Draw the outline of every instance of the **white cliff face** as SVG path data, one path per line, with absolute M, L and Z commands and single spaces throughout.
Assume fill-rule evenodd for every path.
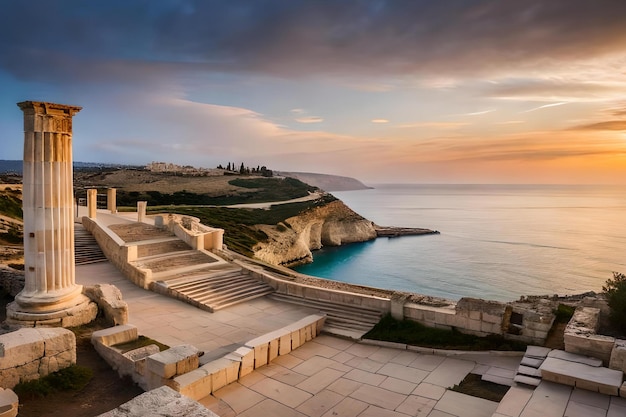
M 366 241 L 376 238 L 377 234 L 372 222 L 358 215 L 342 202 L 338 200 L 321 207 L 317 207 L 290 218 L 277 225 L 257 225 L 258 229 L 266 233 L 268 237 L 267 242 L 261 242 L 254 247 L 255 257 L 271 264 L 289 266 L 311 262 L 313 258 L 311 250 L 319 249 L 324 246 L 338 246 L 343 244 Z

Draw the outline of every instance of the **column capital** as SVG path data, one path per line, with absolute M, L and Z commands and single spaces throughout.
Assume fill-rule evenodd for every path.
M 53 116 L 64 116 L 71 117 L 80 111 L 83 107 L 76 106 L 59 104 L 55 103 L 34 101 L 25 101 L 17 103 L 18 107 L 23 111 L 32 110 L 36 114 L 48 115 Z

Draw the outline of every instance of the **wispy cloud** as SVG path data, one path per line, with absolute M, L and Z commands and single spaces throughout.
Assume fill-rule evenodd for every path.
M 299 123 L 307 124 L 316 123 L 320 123 L 324 121 L 324 119 L 320 117 L 314 116 L 304 116 L 306 117 L 301 117 L 294 119 Z
M 519 113 L 527 113 L 535 111 L 542 109 L 559 106 L 561 106 L 569 103 L 567 102 L 556 102 L 558 103 L 553 103 L 540 106 L 532 108 L 528 110 L 521 112 Z
M 390 122 L 388 121 L 390 120 L 381 118 L 371 119 L 371 123 L 378 124 L 385 124 Z

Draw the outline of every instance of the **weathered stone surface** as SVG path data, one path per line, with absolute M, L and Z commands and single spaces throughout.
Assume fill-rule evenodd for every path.
M 220 417 L 202 405 L 168 387 L 164 386 L 140 395 L 115 409 L 101 415 L 98 417 L 142 417 L 146 416 L 157 417 L 189 416 L 200 417 Z
M 152 355 L 146 358 L 146 362 L 147 370 L 163 378 L 170 378 L 176 375 L 180 375 L 189 372 L 198 368 L 199 362 L 198 349 L 191 345 L 180 345 Z
M 626 372 L 626 340 L 620 339 L 616 339 L 614 345 L 611 355 L 609 364 L 609 368 L 617 370 L 621 370 L 622 372 Z
M 24 365 L 31 362 L 36 358 L 44 357 L 45 347 L 43 338 L 37 330 L 29 328 L 23 328 L 7 334 L 0 335 L 0 369 L 6 369 Z
M 0 388 L 0 417 L 13 417 L 17 416 L 18 412 L 18 408 L 19 402 L 18 396 L 10 389 L 6 389 Z
M 615 396 L 619 395 L 619 390 L 622 384 L 623 376 L 623 372 L 601 367 L 592 366 L 582 363 L 569 361 L 552 357 L 547 357 L 540 368 L 543 379 L 576 387 Z
M 110 346 L 135 340 L 138 338 L 138 332 L 136 326 L 127 324 L 93 332 L 91 339 L 93 344 L 98 343 L 102 344 L 106 346 Z
M 128 324 L 128 306 L 126 302 L 122 300 L 122 296 L 121 292 L 116 286 L 109 284 L 97 284 L 94 286 L 84 287 L 82 292 L 92 300 L 97 303 L 98 307 L 102 310 L 107 320 L 114 325 Z

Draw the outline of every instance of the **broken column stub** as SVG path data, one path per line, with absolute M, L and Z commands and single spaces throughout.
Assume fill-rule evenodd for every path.
M 26 101 L 18 104 L 24 115 L 23 207 L 24 239 L 25 287 L 7 308 L 8 322 L 29 326 L 44 325 L 61 326 L 82 324 L 92 320 L 93 309 L 88 298 L 81 294 L 82 287 L 75 282 L 74 225 L 72 147 L 72 116 L 80 111 L 81 107 L 42 102 Z

